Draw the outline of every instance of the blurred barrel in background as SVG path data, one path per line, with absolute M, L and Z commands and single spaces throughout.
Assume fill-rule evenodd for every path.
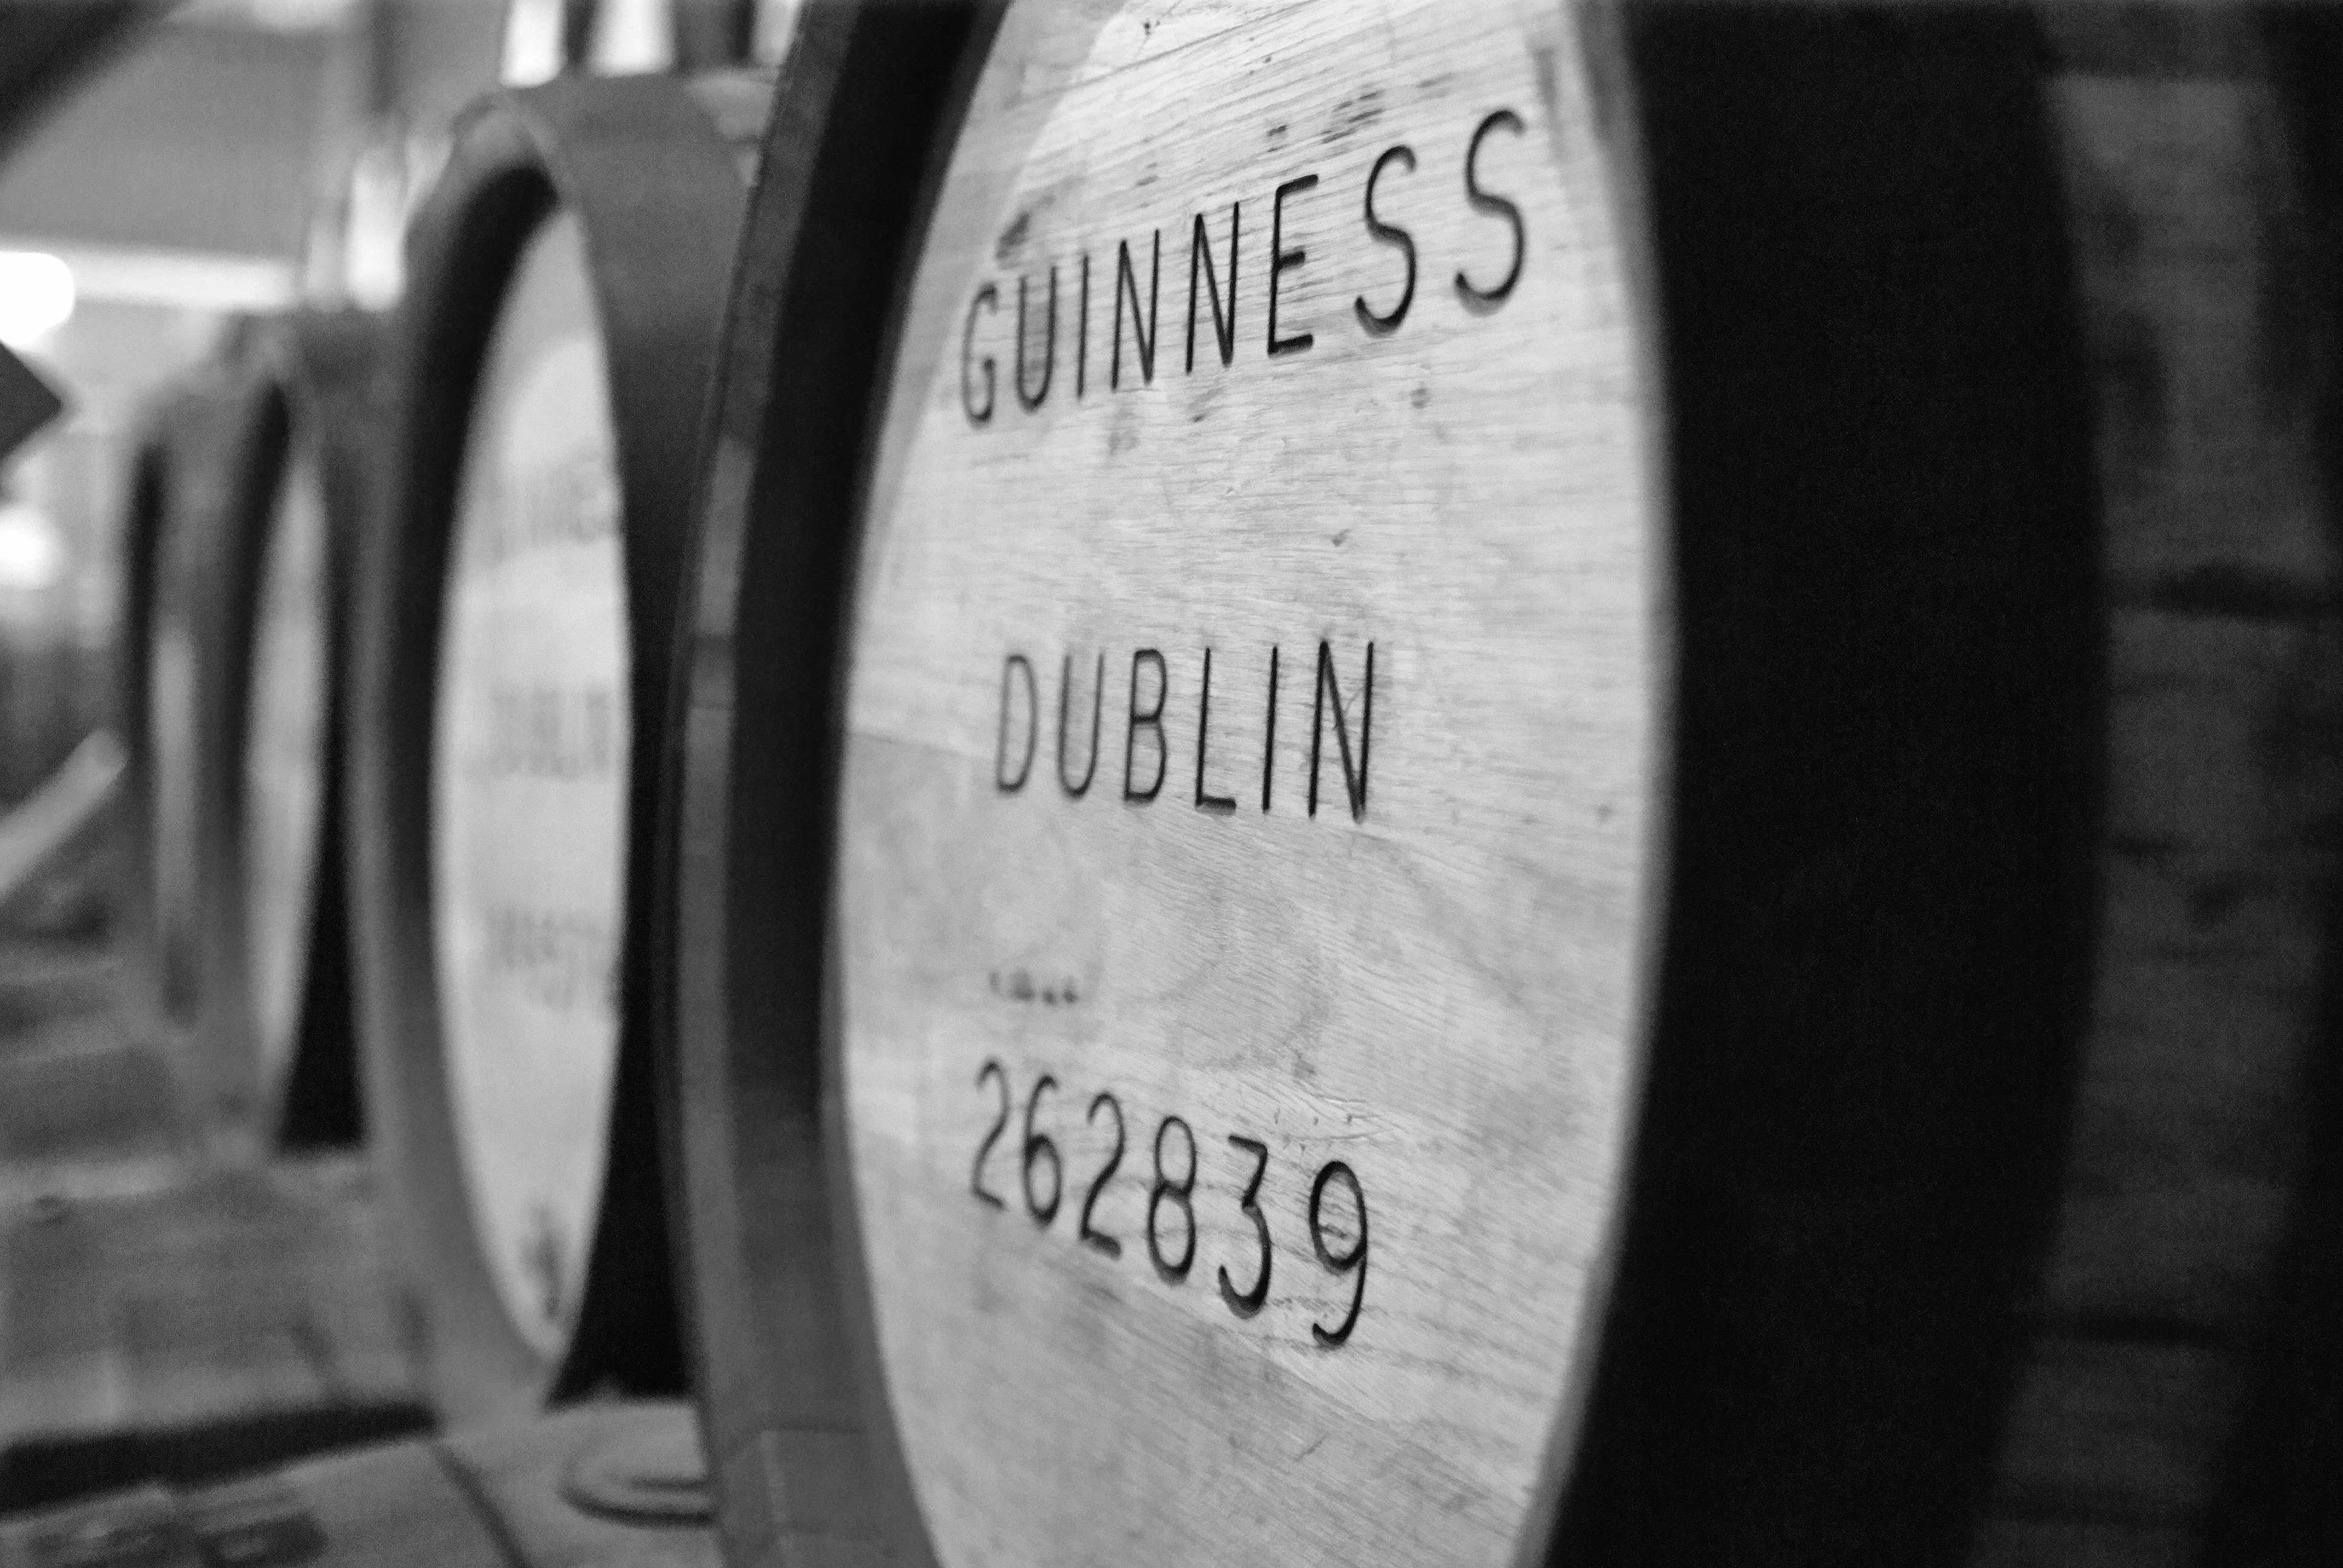
M 137 454 L 126 526 L 122 686 L 133 809 L 128 924 L 161 1027 L 182 1045 L 215 1129 L 272 1146 L 349 1143 L 358 1132 L 333 749 L 348 562 L 373 487 L 367 466 L 383 433 L 373 398 L 377 326 L 362 313 L 300 312 L 241 322 L 217 357 L 162 407 Z
M 461 126 L 450 163 L 412 230 L 401 336 L 392 500 L 364 557 L 358 685 L 350 729 L 356 910 L 369 1129 L 406 1231 L 409 1287 L 439 1405 L 464 1420 L 607 1386 L 649 1393 L 680 1387 L 645 1012 L 649 978 L 643 938 L 672 626 L 703 407 L 753 150 L 770 90 L 760 75 L 562 80 L 485 102 Z

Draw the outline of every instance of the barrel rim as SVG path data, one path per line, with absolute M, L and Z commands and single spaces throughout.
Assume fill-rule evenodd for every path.
M 244 415 L 255 427 L 247 458 L 264 466 L 246 479 L 237 572 L 244 622 L 236 668 L 236 717 L 231 743 L 236 758 L 228 779 L 231 861 L 241 867 L 250 829 L 241 759 L 250 739 L 252 687 L 256 673 L 258 596 L 275 536 L 276 507 L 295 445 L 306 442 L 314 454 L 323 495 L 326 661 L 319 767 L 320 799 L 307 918 L 300 929 L 292 1011 L 293 1050 L 261 1090 L 262 1136 L 272 1146 L 301 1148 L 355 1142 L 362 1121 L 354 1081 L 355 1024 L 348 992 L 339 715 L 348 700 L 353 558 L 375 498 L 367 479 L 387 321 L 384 314 L 354 307 L 308 307 L 268 318 L 256 328 L 246 357 Z M 243 878 L 230 879 L 230 920 L 246 948 L 251 934 Z M 249 1003 L 248 956 L 239 950 L 235 983 Z
M 833 1093 L 824 1064 L 830 785 L 835 777 L 846 541 L 869 478 L 865 435 L 882 416 L 909 260 L 1006 0 L 849 0 L 799 10 L 765 144 L 762 174 L 744 227 L 697 505 L 700 530 L 686 586 L 665 777 L 659 907 L 660 1084 L 671 1132 L 670 1206 L 702 1436 L 727 1557 L 751 1562 L 789 1539 L 861 1551 L 883 1540 L 930 1562 L 869 1336 L 847 1310 L 858 1260 L 848 1206 L 821 1148 Z M 743 891 L 730 869 L 745 814 L 734 809 L 742 681 L 762 683 L 755 731 L 786 766 L 794 814 L 749 892 L 769 917 L 744 923 Z M 752 587 L 789 647 L 741 651 L 741 608 Z M 755 1327 L 741 1312 L 756 1271 L 791 1322 L 779 1337 Z M 772 1029 L 757 1028 L 731 981 L 753 973 L 762 983 Z M 733 1220 L 786 1235 L 787 1255 L 769 1258 Z M 753 538 L 781 558 L 747 580 Z
M 363 1055 L 373 1125 L 396 1153 L 388 1174 L 404 1213 L 409 1279 L 451 1358 L 434 1385 L 442 1406 L 460 1414 L 510 1410 L 613 1384 L 631 1392 L 673 1392 L 681 1379 L 661 1241 L 648 1263 L 625 1266 L 618 1241 L 660 1235 L 659 1182 L 627 1174 L 658 1168 L 642 1006 L 654 791 L 675 568 L 689 525 L 688 483 L 735 231 L 745 195 L 729 152 L 681 78 L 649 75 L 556 81 L 488 94 L 465 115 L 445 172 L 408 232 L 408 293 L 398 312 L 392 393 L 396 466 L 361 565 L 357 684 L 347 735 Z M 475 1233 L 448 1103 L 431 910 L 429 748 L 457 488 L 479 367 L 523 246 L 557 208 L 579 218 L 608 358 L 637 710 L 633 725 L 618 1053 L 604 1187 L 579 1306 L 563 1354 L 548 1362 L 528 1346 L 502 1310 Z

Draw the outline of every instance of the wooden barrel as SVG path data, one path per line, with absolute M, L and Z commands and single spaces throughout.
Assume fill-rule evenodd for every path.
M 236 760 L 219 770 L 231 839 L 223 859 L 232 868 L 206 927 L 223 998 L 217 1028 L 250 1053 L 266 1140 L 294 1148 L 354 1143 L 360 1134 L 339 781 L 338 714 L 343 703 L 352 557 L 377 494 L 378 447 L 387 427 L 380 406 L 381 318 L 360 311 L 298 311 L 269 321 L 257 335 L 246 367 L 239 411 L 246 423 L 237 529 L 230 542 L 231 624 L 238 628 L 229 738 Z
M 699 427 L 749 168 L 737 149 L 762 126 L 769 84 L 738 75 L 566 80 L 488 100 L 463 123 L 448 168 L 412 229 L 399 342 L 392 504 L 367 544 L 351 753 L 357 948 L 370 1128 L 404 1216 L 411 1296 L 439 1405 L 464 1419 L 607 1385 L 654 1393 L 680 1386 L 644 1016 L 653 783 Z
M 380 427 L 370 401 L 376 324 L 357 313 L 298 313 L 241 323 L 216 357 L 158 407 L 136 450 L 124 541 L 125 591 L 119 664 L 129 758 L 131 869 L 126 916 L 156 1024 L 186 1047 L 211 1115 L 221 1131 L 274 1148 L 352 1142 L 358 1122 L 330 716 L 338 699 L 341 606 L 348 558 L 370 487 L 364 470 Z
M 1251 15 L 1160 5 L 811 13 L 744 246 L 691 618 L 669 946 L 699 1382 L 722 1525 L 735 1563 L 889 1543 L 913 1561 L 1919 1561 L 1965 1535 L 1986 1493 L 2024 1283 L 2056 1204 L 2062 1098 L 2089 965 L 2093 568 L 2087 396 L 2036 28 L 2023 13 L 1526 8 L 1463 29 L 1448 7 L 1395 2 Z

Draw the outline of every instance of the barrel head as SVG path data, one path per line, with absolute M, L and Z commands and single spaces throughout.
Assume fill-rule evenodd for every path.
M 628 817 L 629 703 L 628 605 L 606 355 L 578 218 L 557 211 L 525 245 L 485 355 L 456 508 L 439 663 L 431 783 L 435 935 L 452 1115 L 481 1251 L 514 1327 L 544 1356 L 558 1358 L 574 1317 L 602 1194 L 618 1036 L 616 975 Z
M 1552 1503 L 1545 1478 L 1568 1459 L 1615 1230 L 1646 1030 L 1647 957 L 1664 826 L 1661 736 L 1670 658 L 1650 387 L 1620 156 L 1581 18 L 1566 6 L 1387 4 L 1011 13 L 952 150 L 913 283 L 861 547 L 841 764 L 834 934 L 843 1133 L 879 1363 L 927 1537 L 941 1563 L 1214 1560 L 1483 1563 L 1513 1562 Z

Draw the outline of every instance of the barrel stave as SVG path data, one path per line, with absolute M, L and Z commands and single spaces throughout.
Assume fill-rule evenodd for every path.
M 2097 980 L 2060 1221 L 2028 1319 L 2032 1342 L 2005 1441 L 2002 1477 L 1980 1534 L 1979 1562 L 2017 1563 L 2121 1553 L 2179 1562 L 2199 1553 L 2261 1343 L 2274 1272 L 2309 1151 L 2311 1099 L 2332 952 L 2343 639 L 2332 496 L 2321 443 L 2337 350 L 2335 314 L 2322 297 L 2305 163 L 2278 42 L 2257 15 L 2132 13 L 2054 15 L 2058 72 L 2048 98 L 2061 134 L 2096 378 L 2107 634 L 2107 819 L 2100 842 Z

